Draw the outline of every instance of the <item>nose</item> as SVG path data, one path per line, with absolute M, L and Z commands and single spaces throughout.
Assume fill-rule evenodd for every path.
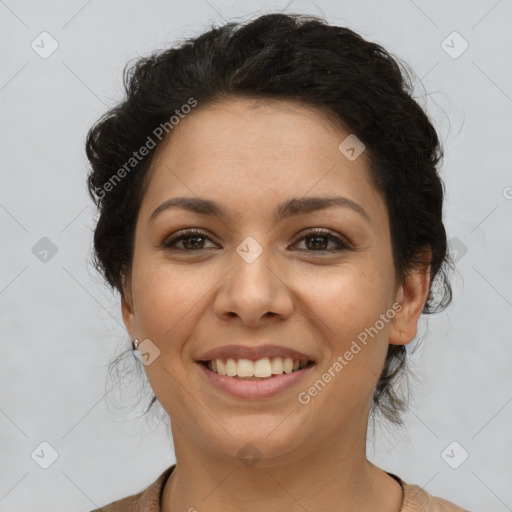
M 214 310 L 218 317 L 225 320 L 235 317 L 248 326 L 255 327 L 272 317 L 279 319 L 289 318 L 293 310 L 293 294 L 287 282 L 286 276 L 270 256 L 270 250 L 265 249 L 255 258 L 245 258 L 237 253 L 234 255 L 232 267 L 221 282 L 221 286 L 215 298 Z

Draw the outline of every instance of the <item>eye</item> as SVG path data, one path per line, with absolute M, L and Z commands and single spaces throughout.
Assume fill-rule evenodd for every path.
M 326 229 L 316 229 L 309 232 L 298 241 L 309 240 L 312 242 L 305 244 L 308 249 L 313 249 L 308 251 L 309 252 L 328 253 L 351 249 L 350 245 L 342 239 L 332 234 L 332 232 Z M 328 243 L 333 241 L 337 247 L 333 249 L 327 249 Z
M 306 252 L 328 253 L 351 249 L 350 245 L 342 239 L 332 234 L 332 232 L 326 229 L 321 229 L 317 228 L 306 233 L 295 245 L 303 240 L 310 241 L 310 243 L 306 242 Z M 186 230 L 181 231 L 177 235 L 165 240 L 160 244 L 163 249 L 188 252 L 195 252 L 205 250 L 204 244 L 206 240 L 212 241 L 210 237 L 200 230 L 191 228 Z M 330 241 L 335 244 L 335 249 L 326 249 Z M 176 247 L 177 242 L 182 242 L 181 247 Z
M 201 246 L 205 244 L 199 240 L 212 240 L 207 235 L 200 231 L 195 229 L 188 229 L 182 231 L 176 236 L 164 240 L 161 245 L 164 249 L 183 251 L 190 252 L 204 250 L 205 248 Z M 182 247 L 174 247 L 179 241 L 183 242 Z

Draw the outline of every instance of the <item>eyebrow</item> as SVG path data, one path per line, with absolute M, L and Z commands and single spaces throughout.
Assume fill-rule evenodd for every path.
M 288 200 L 277 206 L 274 212 L 274 221 L 278 222 L 291 217 L 309 213 L 334 207 L 339 207 L 348 208 L 354 211 L 364 218 L 368 222 L 370 222 L 370 217 L 364 208 L 352 200 L 348 198 L 340 196 L 332 197 L 311 197 L 295 198 Z M 212 216 L 225 220 L 230 216 L 227 212 L 220 204 L 208 199 L 197 197 L 174 197 L 165 201 L 153 211 L 148 222 L 150 222 L 163 211 L 176 208 L 180 208 L 198 214 Z

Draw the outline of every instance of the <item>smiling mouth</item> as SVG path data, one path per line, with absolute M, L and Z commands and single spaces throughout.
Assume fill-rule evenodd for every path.
M 270 358 L 266 357 L 257 360 L 228 358 L 226 359 L 216 359 L 198 362 L 216 374 L 243 380 L 260 380 L 272 378 L 279 375 L 293 373 L 314 365 L 314 361 L 303 359 L 298 359 L 275 357 Z

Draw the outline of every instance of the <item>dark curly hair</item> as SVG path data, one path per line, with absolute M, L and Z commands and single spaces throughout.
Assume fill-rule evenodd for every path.
M 99 218 L 95 227 L 93 265 L 102 273 L 109 285 L 123 294 L 124 277 L 131 267 L 135 226 L 145 186 L 144 179 L 151 165 L 153 150 L 133 161 L 135 152 L 146 145 L 157 127 L 176 117 L 192 99 L 202 106 L 231 97 L 296 100 L 313 107 L 346 127 L 365 144 L 370 163 L 372 183 L 382 195 L 388 210 L 394 263 L 397 274 L 402 282 L 411 270 L 425 263 L 426 248 L 431 250 L 430 269 L 431 284 L 423 313 L 428 314 L 443 310 L 452 300 L 452 291 L 447 271 L 452 268 L 442 216 L 444 187 L 437 170 L 442 157 L 442 148 L 436 132 L 427 115 L 413 98 L 413 74 L 409 67 L 377 44 L 368 41 L 350 29 L 331 25 L 317 16 L 275 13 L 264 15 L 244 24 L 232 22 L 220 27 L 214 26 L 198 37 L 182 40 L 179 46 L 155 52 L 126 66 L 124 72 L 125 99 L 110 110 L 90 129 L 86 142 L 86 152 L 92 168 L 88 176 L 88 189 L 99 210 Z M 395 387 L 395 382 L 404 371 L 406 350 L 400 346 L 390 345 L 384 367 L 374 394 L 371 413 L 380 410 L 392 423 L 401 424 L 400 412 L 406 409 L 407 404 Z M 147 411 L 157 399 L 154 395 Z M 129 160 L 133 169 L 126 169 Z

